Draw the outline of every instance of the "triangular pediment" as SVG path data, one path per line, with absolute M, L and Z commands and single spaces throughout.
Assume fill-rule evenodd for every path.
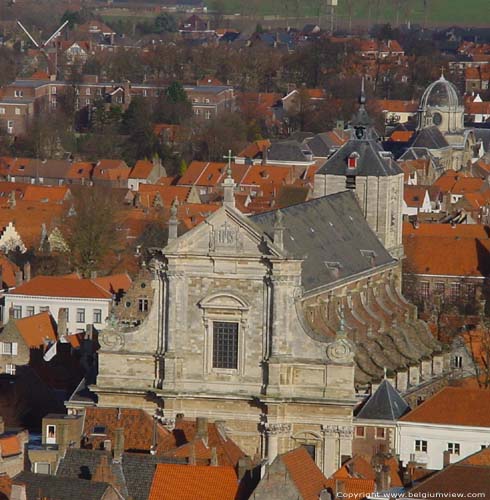
M 280 257 L 284 255 L 256 225 L 236 209 L 224 206 L 211 215 L 203 222 L 175 240 L 169 242 L 163 250 L 163 254 L 182 254 L 228 256 L 245 257 L 258 257 L 265 255 Z

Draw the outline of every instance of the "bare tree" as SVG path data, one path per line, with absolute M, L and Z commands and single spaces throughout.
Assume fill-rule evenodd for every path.
M 109 188 L 95 186 L 90 188 L 82 189 L 75 193 L 73 209 L 66 221 L 64 229 L 71 251 L 73 263 L 83 275 L 88 276 L 90 272 L 99 268 L 104 258 L 116 250 L 118 245 L 116 229 L 116 203 Z

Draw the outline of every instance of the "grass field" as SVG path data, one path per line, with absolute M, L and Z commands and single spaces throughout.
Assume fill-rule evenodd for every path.
M 490 0 L 346 0 L 338 0 L 337 15 L 340 20 L 347 21 L 349 17 L 349 2 L 353 5 L 352 23 L 361 21 L 366 22 L 389 22 L 393 24 L 403 23 L 409 21 L 419 23 L 426 22 L 434 24 L 463 24 L 467 25 L 490 26 Z M 318 15 L 319 8 L 326 12 L 326 0 L 208 0 L 207 4 L 211 10 L 217 7 L 224 10 L 228 14 L 235 14 L 259 16 L 302 17 L 314 17 Z

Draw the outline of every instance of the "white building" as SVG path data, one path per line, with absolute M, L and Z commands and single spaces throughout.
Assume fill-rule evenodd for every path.
M 490 445 L 490 399 L 488 392 L 478 389 L 470 389 L 459 387 L 446 387 L 406 415 L 398 421 L 398 429 L 397 450 L 404 467 L 410 462 L 415 462 L 430 470 L 439 470 L 450 463 L 456 462 Z
M 31 316 L 48 310 L 53 317 L 57 318 L 61 307 L 68 310 L 67 326 L 69 333 L 85 331 L 88 324 L 94 325 L 98 330 L 106 326 L 113 299 L 113 294 L 117 294 L 120 288 L 126 289 L 130 282 L 128 275 L 119 275 L 112 281 L 121 283 L 121 286 L 117 285 L 115 290 L 112 285 L 110 277 L 95 279 L 82 279 L 76 275 L 59 277 L 49 276 L 38 276 L 22 284 L 9 293 L 5 295 L 5 305 L 3 317 L 4 325 L 8 321 L 10 313 L 15 319 Z

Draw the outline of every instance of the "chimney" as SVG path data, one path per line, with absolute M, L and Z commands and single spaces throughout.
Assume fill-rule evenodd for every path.
M 211 450 L 211 456 L 210 465 L 213 466 L 219 466 L 217 453 L 216 447 L 212 447 Z
M 68 427 L 66 423 L 58 424 L 57 442 L 59 453 L 60 458 L 65 456 L 67 449 L 69 445 L 68 432 Z
M 20 286 L 22 284 L 23 280 L 23 275 L 22 271 L 17 271 L 15 274 L 15 276 L 16 286 Z
M 23 269 L 24 281 L 26 282 L 30 281 L 31 277 L 31 265 L 29 261 L 24 264 Z
M 278 209 L 275 214 L 275 219 L 273 233 L 273 239 L 274 243 L 279 249 L 284 250 L 284 243 L 283 239 L 284 233 L 283 213 Z
M 8 311 L 8 318 L 10 320 L 8 321 L 16 319 L 14 317 L 14 308 L 13 304 L 11 304 Z
M 375 477 L 376 487 L 377 491 L 385 491 L 389 489 L 391 485 L 391 480 L 390 469 L 389 465 L 381 465 L 376 472 L 376 479 Z
M 5 426 L 3 418 L 0 415 L 0 435 L 2 435 L 5 431 Z
M 114 429 L 114 442 L 113 451 L 114 461 L 119 462 L 121 461 L 124 450 L 124 427 Z
M 111 466 L 109 463 L 107 455 L 103 454 L 100 459 L 100 461 L 93 474 L 92 481 L 101 482 L 105 482 L 110 484 L 116 487 L 116 480 L 113 474 Z
M 443 466 L 444 468 L 451 464 L 451 453 L 447 450 L 443 452 Z
M 196 420 L 196 438 L 201 438 L 206 444 L 207 446 L 208 436 L 208 418 L 204 417 L 197 417 Z
M 68 324 L 67 326 L 68 318 L 68 308 L 59 308 L 58 313 L 57 329 L 58 337 L 59 338 L 63 337 L 68 334 Z
M 193 441 L 190 445 L 190 452 L 188 460 L 188 464 L 191 465 L 196 465 L 196 455 L 195 442 Z
M 97 272 L 96 270 L 92 270 L 90 273 L 90 279 L 92 279 L 92 280 L 97 278 Z
M 138 192 L 136 192 L 133 199 L 133 206 L 136 208 L 140 208 L 141 206 L 141 194 Z
M 24 484 L 12 484 L 10 498 L 12 500 L 27 500 L 26 485 Z
M 178 228 L 179 222 L 177 217 L 178 207 L 178 202 L 177 197 L 173 203 L 170 210 L 170 218 L 168 224 L 168 240 L 169 242 L 178 238 Z

